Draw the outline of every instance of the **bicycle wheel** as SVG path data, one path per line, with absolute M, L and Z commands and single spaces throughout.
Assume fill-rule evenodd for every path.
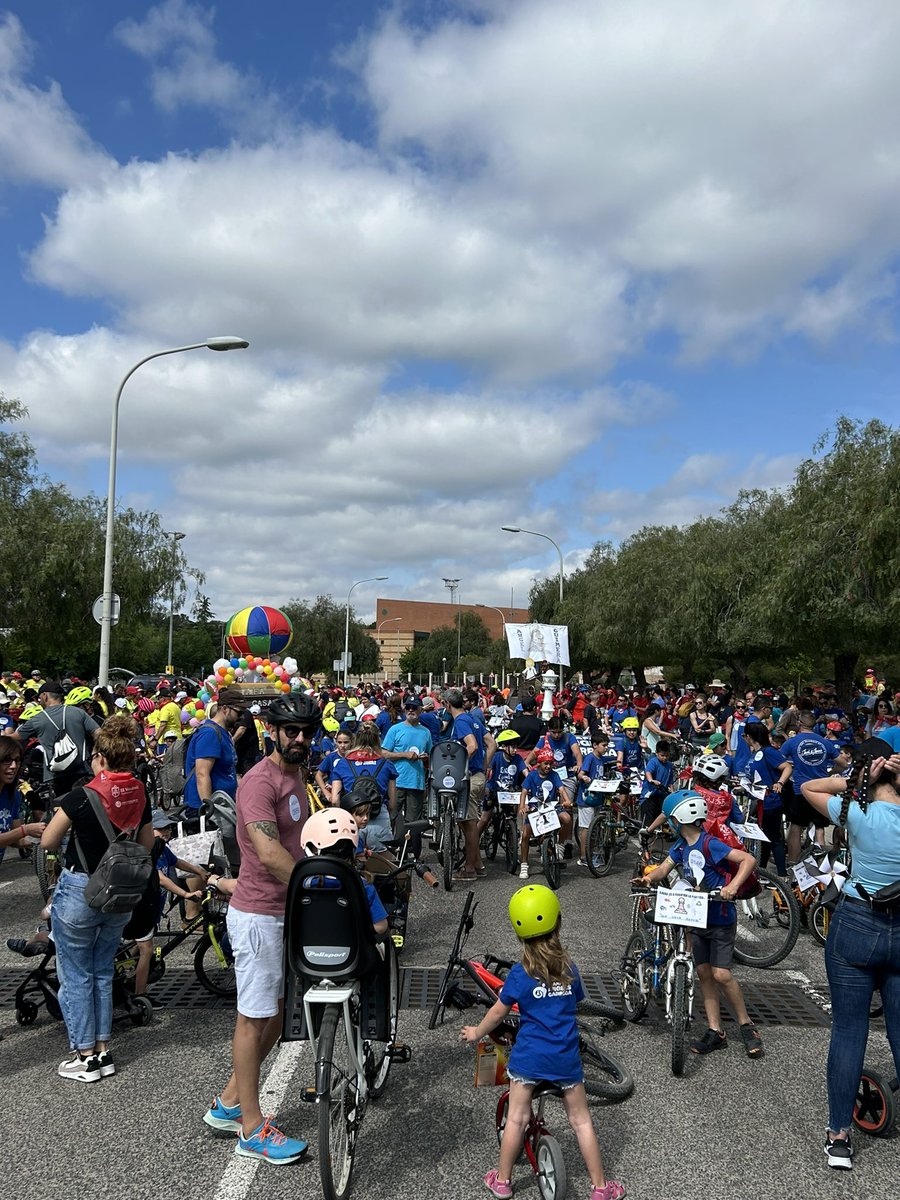
M 352 1047 L 348 1041 L 342 1008 L 337 1005 L 328 1005 L 322 1019 L 317 1050 L 316 1077 L 320 1179 L 325 1200 L 343 1200 L 349 1194 L 355 1146 L 356 1126 L 359 1116 L 357 1076 Z
M 560 851 L 555 839 L 551 837 L 546 837 L 541 844 L 541 858 L 543 871 L 549 887 L 555 891 L 559 889 L 561 878 Z
M 604 816 L 595 820 L 590 827 L 588 838 L 587 862 L 591 874 L 595 877 L 605 877 L 613 868 L 616 851 L 616 835 L 615 828 L 610 826 L 608 819 Z
M 49 902 L 52 891 L 57 881 L 59 866 L 58 851 L 48 851 L 39 845 L 34 847 L 33 862 L 38 884 L 44 903 Z
M 622 964 L 622 973 L 620 981 L 624 1013 L 627 1020 L 637 1022 L 645 1013 L 648 1001 L 647 989 L 645 985 L 646 955 L 649 948 L 649 939 L 641 929 L 633 933 L 626 944 Z
M 688 1004 L 687 986 L 688 970 L 687 963 L 679 961 L 674 964 L 671 1004 L 671 1067 L 674 1075 L 681 1076 L 684 1070 L 686 1049 L 686 1029 L 688 1018 L 687 1008 Z
M 734 960 L 740 964 L 762 968 L 774 965 L 786 958 L 796 943 L 800 929 L 800 909 L 792 890 L 787 883 L 767 870 L 759 868 L 758 873 L 762 889 L 759 895 L 751 899 L 736 901 L 737 921 Z
M 491 818 L 485 829 L 482 842 L 485 856 L 492 861 L 496 859 L 501 839 L 501 817 L 495 812 L 491 814 Z
M 221 997 L 232 998 L 236 996 L 237 986 L 232 957 L 225 924 L 222 922 L 213 927 L 218 949 L 213 944 L 208 932 L 203 934 L 196 947 L 193 960 L 194 969 L 199 981 L 210 992 Z
M 399 1004 L 399 969 L 396 949 L 392 941 L 388 940 L 386 946 L 389 964 L 388 987 L 388 1020 L 387 1041 L 372 1040 L 367 1043 L 367 1076 L 369 1095 L 372 1099 L 378 1099 L 383 1094 L 387 1081 L 392 1061 L 390 1052 L 396 1040 L 398 1024 Z
M 639 932 L 647 932 L 653 910 L 653 900 L 651 895 L 635 895 L 632 902 L 631 923 L 632 933 Z
M 634 1079 L 631 1073 L 617 1060 L 602 1048 L 598 1037 L 585 1023 L 578 1021 L 580 1051 L 584 1070 L 584 1084 L 586 1093 L 591 1096 L 617 1102 L 626 1099 L 634 1091 Z
M 516 827 L 509 819 L 503 820 L 502 840 L 504 851 L 506 869 L 508 873 L 515 874 L 518 868 L 518 840 Z
M 809 914 L 809 927 L 815 939 L 824 946 L 826 942 L 830 922 L 831 910 L 828 906 L 822 903 L 821 897 L 814 902 Z
M 895 1104 L 893 1090 L 887 1079 L 874 1070 L 865 1069 L 861 1077 L 852 1119 L 854 1125 L 862 1131 L 872 1136 L 885 1136 L 891 1131 L 895 1120 Z
M 561 1148 L 556 1138 L 549 1135 L 541 1135 L 537 1141 L 536 1147 L 537 1177 L 539 1192 L 543 1200 L 563 1200 L 566 1194 L 567 1182 L 565 1164 Z
M 442 836 L 441 840 L 442 850 L 443 880 L 446 892 L 452 891 L 453 883 L 455 848 L 455 828 L 456 824 L 452 810 L 448 805 L 444 810 L 442 820 Z

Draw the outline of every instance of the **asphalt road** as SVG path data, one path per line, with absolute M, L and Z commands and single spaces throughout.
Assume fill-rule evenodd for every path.
M 8 987 L 27 964 L 5 948 L 5 939 L 33 929 L 40 899 L 28 865 L 9 852 L 0 870 L 0 1032 L 0 1076 L 3 1082 L 0 1172 L 8 1196 L 42 1200 L 52 1195 L 135 1198 L 183 1195 L 187 1200 L 298 1200 L 321 1196 L 316 1155 L 315 1109 L 299 1102 L 300 1091 L 311 1079 L 309 1050 L 297 1043 L 273 1052 L 262 1108 L 274 1108 L 284 1128 L 312 1142 L 307 1161 L 280 1169 L 235 1158 L 233 1140 L 211 1137 L 200 1116 L 229 1071 L 232 1015 L 227 1008 L 168 1008 L 148 1028 L 117 1027 L 114 1044 L 119 1074 L 92 1086 L 58 1079 L 55 1069 L 67 1050 L 63 1028 L 44 1014 L 27 1030 L 16 1025 Z M 827 1169 L 821 1137 L 826 1120 L 824 1069 L 829 1030 L 815 1025 L 762 1024 L 765 1056 L 751 1062 L 734 1038 L 725 1053 L 690 1061 L 682 1079 L 670 1075 L 668 1030 L 659 1014 L 608 1033 L 607 1047 L 634 1070 L 638 1086 L 626 1103 L 593 1108 L 608 1173 L 626 1183 L 629 1196 L 642 1200 L 738 1197 L 882 1200 L 897 1193 L 898 1135 L 882 1140 L 856 1135 L 857 1165 L 850 1176 Z M 404 1195 L 461 1198 L 487 1196 L 480 1177 L 497 1161 L 493 1120 L 498 1090 L 473 1087 L 473 1051 L 458 1041 L 459 1013 L 434 1033 L 427 1032 L 427 1010 L 401 1012 L 401 1036 L 414 1050 L 411 1064 L 394 1064 L 385 1097 L 368 1108 L 358 1147 L 353 1195 L 373 1200 Z M 584 974 L 615 970 L 629 931 L 628 877 L 632 856 L 629 852 L 611 876 L 599 882 L 572 865 L 562 880 L 564 938 Z M 404 965 L 439 965 L 445 961 L 465 893 L 429 892 L 420 886 L 414 895 Z M 470 949 L 514 956 L 516 946 L 505 916 L 506 901 L 518 884 L 493 863 L 486 879 L 475 884 L 480 904 Z M 739 969 L 740 979 L 762 985 L 785 984 L 827 998 L 821 948 L 804 932 L 788 962 L 767 972 Z M 553 1106 L 549 1123 L 562 1142 L 568 1166 L 570 1197 L 590 1196 L 589 1182 L 561 1108 Z M 890 1056 L 883 1031 L 873 1027 L 867 1061 L 890 1074 Z M 517 1195 L 538 1198 L 536 1178 L 520 1165 L 515 1177 Z

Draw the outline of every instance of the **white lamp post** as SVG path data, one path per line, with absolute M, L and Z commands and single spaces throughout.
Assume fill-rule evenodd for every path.
M 102 600 L 98 681 L 101 686 L 107 686 L 108 680 L 113 602 L 112 575 L 114 540 L 114 524 L 119 404 L 124 387 L 131 375 L 146 362 L 159 357 L 202 348 L 218 351 L 248 348 L 249 342 L 245 339 L 234 336 L 213 337 L 203 342 L 159 351 L 148 355 L 132 366 L 121 381 L 113 403 L 110 445 L 104 568 Z
M 173 634 L 175 591 L 175 557 L 177 542 L 187 537 L 185 533 L 173 531 L 164 531 L 165 535 L 173 538 L 172 551 L 172 574 L 170 598 L 170 607 L 168 633 L 167 664 L 165 669 L 167 674 L 174 674 L 173 655 Z
M 346 604 L 345 636 L 344 655 L 343 685 L 346 690 L 348 683 L 349 664 L 348 666 L 349 651 L 350 599 L 355 588 L 366 582 L 379 581 L 387 580 L 390 577 L 382 576 L 370 577 L 354 582 L 351 586 L 348 592 Z
M 564 559 L 561 549 L 554 539 L 545 534 L 536 531 L 532 531 L 519 527 L 503 526 L 501 530 L 515 534 L 522 533 L 541 538 L 550 542 L 556 548 L 559 558 L 559 600 L 562 601 L 564 597 Z M 562 664 L 559 664 L 559 678 L 560 686 L 562 686 L 563 675 Z
M 501 638 L 505 631 L 506 619 L 502 609 L 498 607 L 482 604 L 476 604 L 476 607 L 481 607 L 490 608 L 498 613 L 501 617 L 503 624 L 501 630 Z M 501 688 L 505 688 L 505 664 L 501 671 Z

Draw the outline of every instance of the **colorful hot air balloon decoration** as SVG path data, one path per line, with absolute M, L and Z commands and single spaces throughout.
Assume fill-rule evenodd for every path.
M 252 656 L 263 657 L 283 652 L 290 643 L 292 636 L 292 626 L 288 617 L 281 611 L 267 606 L 251 606 L 238 612 L 231 617 L 226 626 L 226 641 L 232 652 L 240 657 Z

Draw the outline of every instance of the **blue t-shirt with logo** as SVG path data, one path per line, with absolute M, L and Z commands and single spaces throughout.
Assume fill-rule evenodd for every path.
M 748 767 L 751 783 L 765 788 L 763 804 L 765 810 L 774 810 L 783 807 L 782 797 L 771 789 L 778 782 L 785 757 L 781 751 L 771 746 L 766 746 L 757 751 L 751 759 Z
M 493 792 L 508 791 L 517 792 L 521 790 L 522 782 L 527 772 L 522 757 L 515 753 L 510 759 L 502 752 L 494 756 L 491 764 L 487 787 Z
M 477 744 L 476 752 L 469 759 L 469 769 L 472 774 L 484 771 L 485 755 L 484 743 L 485 729 L 483 724 L 472 717 L 471 713 L 461 713 L 453 722 L 451 735 L 452 739 L 464 742 L 469 733 L 475 737 Z
M 684 838 L 679 838 L 668 851 L 668 856 L 675 865 L 683 868 L 684 877 L 694 885 L 695 879 L 688 860 L 692 851 L 699 851 L 704 859 L 704 875 L 702 886 L 710 890 L 725 886 L 728 876 L 717 868 L 731 853 L 732 847 L 721 841 L 704 833 L 693 846 L 689 846 Z M 736 908 L 732 902 L 709 902 L 707 922 L 708 926 L 722 926 L 736 923 Z
M 202 806 L 197 787 L 195 766 L 198 758 L 212 759 L 210 778 L 212 791 L 222 790 L 234 799 L 237 791 L 237 777 L 236 772 L 237 756 L 234 743 L 230 735 L 214 721 L 206 720 L 191 736 L 185 756 L 185 776 L 184 803 L 186 808 L 197 810 Z
M 609 717 L 614 733 L 620 732 L 621 722 L 628 717 L 637 717 L 637 711 L 632 706 L 622 708 L 617 706 L 609 710 Z
M 334 773 L 334 764 L 343 757 L 339 752 L 335 749 L 325 755 L 318 768 L 326 782 L 330 783 Z
M 782 754 L 793 763 L 792 783 L 798 793 L 802 784 L 828 776 L 828 766 L 840 752 L 839 744 L 827 740 L 814 732 L 804 731 L 791 737 L 783 744 Z
M 578 746 L 577 739 L 572 734 L 564 733 L 558 738 L 553 738 L 549 734 L 545 735 L 537 742 L 536 749 L 548 748 L 553 752 L 555 768 L 563 767 L 568 771 L 574 770 L 576 763 L 574 748 Z
M 529 808 L 535 808 L 538 804 L 548 802 L 558 803 L 562 782 L 555 771 L 551 770 L 546 777 L 542 777 L 537 768 L 532 768 L 525 777 L 522 787 L 526 794 L 526 803 Z
M 641 799 L 655 795 L 661 792 L 667 793 L 675 775 L 674 765 L 668 761 L 663 763 L 654 753 L 646 764 L 645 772 L 658 782 L 653 784 L 645 777 L 642 784 Z
M 420 712 L 419 722 L 421 726 L 427 729 L 432 736 L 433 742 L 441 741 L 441 721 L 435 712 L 430 710 Z
M 623 767 L 635 769 L 642 772 L 644 768 L 643 752 L 638 738 L 631 739 L 624 735 L 614 737 L 615 750 L 623 755 Z
M 518 1005 L 521 1025 L 509 1059 L 509 1071 L 529 1080 L 546 1080 L 554 1082 L 577 1082 L 583 1079 L 576 1014 L 577 1005 L 585 996 L 578 969 L 572 964 L 572 981 L 566 984 L 555 984 L 550 987 L 528 975 L 520 963 L 511 968 L 500 992 L 500 1001 L 509 1006 Z

